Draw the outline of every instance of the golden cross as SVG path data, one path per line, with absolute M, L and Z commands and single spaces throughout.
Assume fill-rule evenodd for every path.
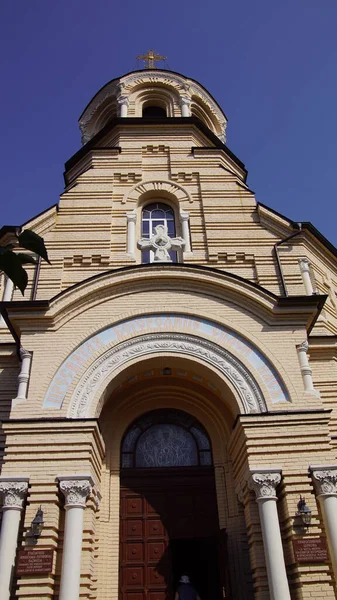
M 149 50 L 147 54 L 137 56 L 137 59 L 142 60 L 144 60 L 145 68 L 150 69 L 156 68 L 155 63 L 155 62 L 163 60 L 166 60 L 166 58 L 167 57 L 156 54 L 154 50 Z

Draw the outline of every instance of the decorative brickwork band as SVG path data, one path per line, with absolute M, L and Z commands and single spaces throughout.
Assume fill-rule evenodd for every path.
M 72 507 L 76 507 L 85 508 L 86 504 L 86 500 L 92 490 L 92 482 L 91 478 L 89 479 L 79 479 L 60 480 L 60 489 L 65 497 L 65 508 Z
M 279 484 L 281 480 L 281 472 L 254 472 L 248 482 L 249 488 L 255 491 L 257 501 L 268 498 L 277 499 L 276 492 L 276 488 Z
M 22 510 L 24 501 L 27 493 L 28 487 L 28 478 L 24 481 L 7 479 L 9 480 L 0 480 L 0 493 L 2 494 L 3 502 L 3 510 L 10 509 Z

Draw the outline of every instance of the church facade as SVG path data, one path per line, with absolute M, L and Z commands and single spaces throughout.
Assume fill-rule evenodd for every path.
M 130 73 L 107 83 L 88 104 L 80 118 L 83 147 L 65 164 L 65 188 L 59 203 L 24 225 L 44 237 L 51 262 L 29 266 L 29 283 L 24 300 L 9 280 L 2 279 L 0 344 L 1 360 L 1 477 L 2 522 L 0 548 L 0 599 L 162 600 L 172 597 L 182 574 L 189 576 L 203 600 L 280 600 L 336 597 L 337 569 L 337 422 L 336 418 L 337 250 L 309 223 L 296 223 L 257 202 L 248 186 L 245 165 L 226 147 L 226 115 L 211 95 L 200 83 L 172 71 L 151 68 Z M 1 245 L 11 241 L 15 227 L 1 228 Z

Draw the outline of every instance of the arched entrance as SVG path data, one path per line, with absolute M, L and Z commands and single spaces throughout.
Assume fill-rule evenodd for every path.
M 180 577 L 184 574 L 189 575 L 203 600 L 221 600 L 224 584 L 221 566 L 225 564 L 223 531 L 220 533 L 211 443 L 208 434 L 199 421 L 184 411 L 173 409 L 158 409 L 146 413 L 133 422 L 124 435 L 121 446 L 120 501 L 120 600 L 162 600 L 173 597 Z

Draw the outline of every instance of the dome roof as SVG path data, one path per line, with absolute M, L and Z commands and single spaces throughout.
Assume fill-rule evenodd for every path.
M 149 109 L 162 109 L 163 117 L 187 117 L 191 116 L 198 117 L 222 142 L 226 142 L 226 131 L 227 119 L 223 111 L 209 92 L 199 83 L 178 73 L 166 70 L 154 69 L 147 69 L 132 72 L 112 80 L 102 87 L 89 103 L 78 120 L 82 134 L 82 143 L 86 143 L 96 135 L 107 123 L 111 119 L 117 117 L 142 117 L 145 108 L 149 115 Z

